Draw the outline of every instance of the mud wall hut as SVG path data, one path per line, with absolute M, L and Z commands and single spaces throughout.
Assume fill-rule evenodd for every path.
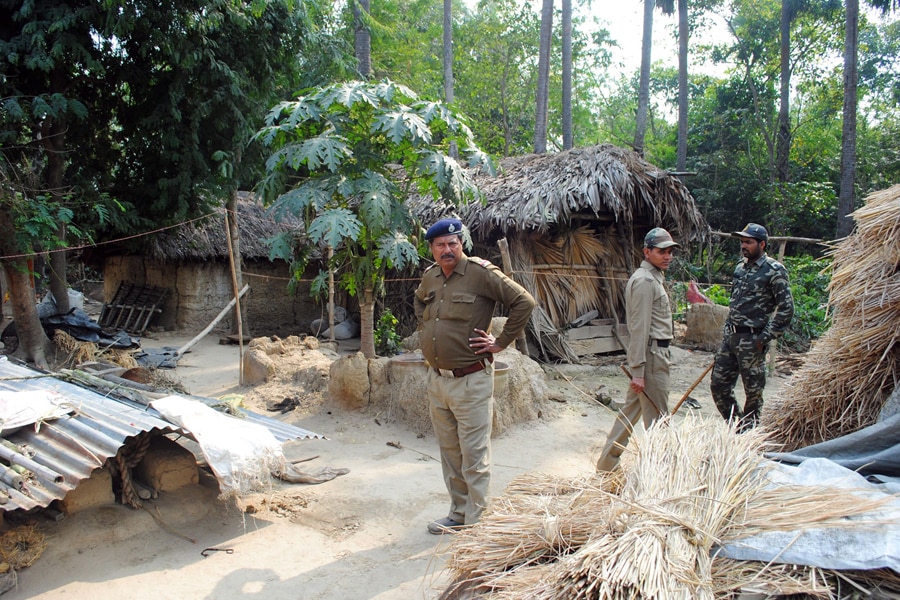
M 579 355 L 600 347 L 576 343 L 565 331 L 581 318 L 596 311 L 598 320 L 617 323 L 624 319 L 624 287 L 631 272 L 640 264 L 644 234 L 655 226 L 665 227 L 682 244 L 707 238 L 709 228 L 685 185 L 676 177 L 644 160 L 635 152 L 606 144 L 556 153 L 515 157 L 501 160 L 496 176 L 480 173 L 475 177 L 484 200 L 458 208 L 420 196 L 412 200 L 413 209 L 425 226 L 444 216 L 458 215 L 470 229 L 477 254 L 501 266 L 502 258 L 496 242 L 506 237 L 509 247 L 509 260 L 513 277 L 535 295 L 539 305 L 529 325 L 529 335 L 546 357 L 577 362 Z
M 225 224 L 225 209 L 221 207 L 209 216 L 156 234 L 139 248 L 107 252 L 102 259 L 104 298 L 109 303 L 123 282 L 139 286 L 154 286 L 169 290 L 161 312 L 151 324 L 169 330 L 197 330 L 207 326 L 234 297 L 234 293 Z M 295 293 L 289 292 L 290 266 L 283 260 L 270 261 L 267 239 L 284 232 L 302 233 L 300 221 L 276 222 L 252 195 L 242 192 L 237 206 L 243 283 L 250 286 L 250 291 L 241 300 L 245 318 L 244 331 L 257 335 L 288 335 L 308 332 L 310 321 L 323 316 L 323 307 L 311 298 L 309 282 L 316 274 L 311 271 L 297 287 Z M 230 328 L 233 317 L 229 315 L 222 322 L 220 329 Z

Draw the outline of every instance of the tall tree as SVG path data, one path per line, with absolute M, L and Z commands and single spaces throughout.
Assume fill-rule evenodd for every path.
M 389 267 L 400 270 L 420 264 L 416 241 L 422 231 L 404 200 L 412 190 L 457 202 L 473 197 L 477 190 L 464 169 L 446 153 L 452 140 L 476 164 L 488 164 L 487 156 L 475 147 L 470 130 L 443 104 L 420 100 L 410 89 L 387 80 L 379 83 L 351 82 L 320 87 L 294 101 L 281 103 L 272 109 L 265 126 L 255 137 L 273 152 L 267 162 L 268 175 L 260 187 L 277 214 L 292 214 L 305 218 L 308 242 L 335 249 L 334 261 L 328 268 L 346 265 L 341 280 L 343 288 L 359 299 L 361 318 L 361 352 L 368 358 L 375 357 L 374 330 L 374 301 Z M 295 257 L 291 239 L 281 246 L 285 257 Z M 314 292 L 321 289 L 327 276 L 324 270 L 313 285 Z
M 650 97 L 650 76 L 652 47 L 653 13 L 654 7 L 658 6 L 665 14 L 672 14 L 674 10 L 674 0 L 644 0 L 643 23 L 643 32 L 641 52 L 641 60 L 638 97 L 638 101 L 633 148 L 640 155 L 644 155 L 644 142 L 648 120 Z
M 553 0 L 543 0 L 542 4 L 539 55 L 538 74 L 536 93 L 535 123 L 533 151 L 538 154 L 546 152 L 548 120 L 549 88 L 550 61 L 552 41 Z
M 452 11 L 452 0 L 444 0 L 443 7 L 443 51 L 442 55 L 444 91 L 444 101 L 448 106 L 452 106 L 454 101 L 453 58 Z M 458 158 L 458 149 L 454 143 L 451 143 L 449 150 L 450 156 L 454 158 Z
M 843 60 L 844 61 L 841 166 L 836 234 L 836 238 L 844 238 L 852 232 L 853 222 L 850 216 L 855 207 L 855 193 L 857 164 L 857 101 L 858 67 L 859 11 L 859 0 L 845 0 L 846 13 L 845 18 L 845 36 Z M 871 0 L 870 4 L 884 12 L 895 9 L 897 5 L 896 0 Z
M 689 27 L 688 0 L 677 0 L 678 30 L 678 126 L 676 156 L 676 171 L 681 172 L 686 171 L 689 98 L 688 93 L 688 71 Z
M 792 66 L 791 61 L 791 28 L 793 20 L 801 6 L 802 0 L 782 0 L 780 16 L 780 85 L 778 121 L 776 139 L 774 176 L 777 182 L 786 182 L 790 180 L 789 165 L 791 142 L 790 104 Z
M 571 0 L 562 0 L 562 125 L 563 149 L 569 149 L 573 147 L 574 141 L 572 126 L 572 78 L 573 74 L 572 47 L 572 9 Z
M 353 0 L 355 51 L 358 64 L 357 69 L 360 77 L 364 79 L 369 79 L 372 75 L 371 52 L 371 35 L 368 22 L 370 15 L 370 0 Z

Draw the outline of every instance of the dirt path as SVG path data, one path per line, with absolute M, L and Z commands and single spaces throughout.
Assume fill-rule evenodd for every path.
M 256 513 L 246 514 L 216 500 L 215 481 L 209 476 L 201 486 L 163 495 L 155 503 L 168 532 L 147 512 L 116 505 L 85 511 L 57 523 L 42 522 L 48 547 L 38 562 L 19 574 L 19 586 L 3 598 L 174 599 L 361 599 L 404 600 L 435 597 L 445 582 L 441 573 L 448 541 L 426 533 L 425 524 L 446 514 L 447 503 L 434 436 L 419 437 L 400 424 L 389 423 L 373 414 L 337 412 L 325 404 L 311 411 L 286 413 L 281 419 L 325 435 L 330 439 L 287 443 L 284 450 L 289 459 L 319 457 L 302 465 L 311 469 L 323 466 L 350 468 L 349 474 L 318 486 L 273 483 L 272 492 L 250 501 Z M 590 472 L 613 418 L 613 411 L 595 400 L 594 393 L 601 385 L 612 398 L 621 399 L 626 381 L 618 368 L 621 358 L 611 358 L 594 367 L 547 367 L 553 394 L 561 400 L 557 417 L 513 427 L 493 443 L 494 492 L 499 494 L 513 477 L 526 472 L 578 475 Z M 210 335 L 180 361 L 176 373 L 191 393 L 213 397 L 241 391 L 237 383 L 238 347 L 218 345 L 216 335 Z M 670 407 L 710 362 L 711 354 L 676 349 Z M 692 395 L 702 403 L 701 414 L 715 415 L 706 380 Z M 158 340 L 144 339 L 144 347 L 178 346 L 190 337 L 167 336 Z M 775 394 L 786 379 L 774 376 L 766 395 Z M 210 547 L 231 549 L 233 553 L 217 552 L 202 558 L 201 550 Z

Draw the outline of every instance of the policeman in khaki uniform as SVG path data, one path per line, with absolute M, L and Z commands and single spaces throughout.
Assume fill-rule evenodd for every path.
M 673 258 L 673 249 L 680 246 L 664 228 L 653 228 L 645 237 L 643 250 L 644 260 L 628 281 L 625 291 L 626 316 L 630 339 L 626 351 L 627 361 L 632 377 L 623 407 L 619 411 L 597 464 L 597 471 L 613 471 L 618 465 L 620 456 L 627 444 L 634 426 L 641 416 L 646 429 L 656 420 L 668 414 L 667 404 L 669 385 L 670 353 L 669 345 L 674 336 L 674 331 L 669 299 L 664 286 L 664 273 L 669 267 Z
M 426 392 L 429 399 L 432 422 L 439 445 L 444 481 L 450 495 L 450 508 L 447 517 L 428 524 L 428 531 L 434 534 L 448 533 L 478 522 L 487 504 L 491 475 L 490 468 L 491 436 L 493 412 L 493 354 L 499 352 L 515 340 L 524 328 L 535 305 L 532 296 L 488 261 L 464 255 L 462 244 L 463 224 L 457 219 L 442 219 L 428 229 L 425 236 L 436 264 L 426 270 L 415 294 L 415 311 L 419 326 L 421 347 L 428 366 Z M 497 302 L 508 308 L 508 319 L 499 338 L 490 333 L 491 321 Z
M 740 431 L 757 426 L 763 403 L 763 391 L 766 381 L 765 355 L 769 342 L 781 336 L 789 325 L 793 316 L 794 308 L 787 272 L 783 265 L 766 255 L 768 233 L 763 226 L 750 222 L 743 230 L 732 234 L 740 239 L 743 259 L 735 268 L 728 316 L 725 324 L 722 344 L 717 352 L 711 377 L 711 391 L 714 402 L 724 419 L 738 421 Z M 746 398 L 743 411 L 737 404 L 733 389 L 740 374 Z

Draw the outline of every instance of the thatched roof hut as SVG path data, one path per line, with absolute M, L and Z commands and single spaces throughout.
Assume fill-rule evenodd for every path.
M 225 209 L 220 207 L 209 215 L 146 237 L 138 248 L 105 248 L 102 260 L 104 279 L 104 298 L 110 302 L 122 282 L 169 289 L 169 293 L 156 324 L 166 329 L 195 329 L 205 327 L 234 296 L 225 225 Z M 243 282 L 250 285 L 250 293 L 241 301 L 248 320 L 244 327 L 256 334 L 288 335 L 307 332 L 310 321 L 321 316 L 323 308 L 310 297 L 308 281 L 301 282 L 293 293 L 289 292 L 290 268 L 284 260 L 269 261 L 270 247 L 266 240 L 281 234 L 302 235 L 303 226 L 299 219 L 284 219 L 276 221 L 254 195 L 241 191 L 237 205 Z
M 512 276 L 535 295 L 540 307 L 531 320 L 530 332 L 548 356 L 577 362 L 578 353 L 587 354 L 591 346 L 575 349 L 563 333 L 572 321 L 595 309 L 600 317 L 618 320 L 624 317 L 623 291 L 625 282 L 640 260 L 643 237 L 654 226 L 666 227 L 680 243 L 705 239 L 710 230 L 684 183 L 630 151 L 607 144 L 555 153 L 502 159 L 496 176 L 479 173 L 475 177 L 484 200 L 458 208 L 422 196 L 411 199 L 413 210 L 425 225 L 452 214 L 458 215 L 471 230 L 476 253 L 499 264 L 495 244 L 502 237 L 508 238 Z
M 188 261 L 227 260 L 229 249 L 224 222 L 226 208 L 218 207 L 213 213 L 149 237 L 140 252 L 149 258 L 168 261 Z M 304 224 L 297 218 L 286 218 L 276 222 L 256 196 L 248 192 L 238 192 L 237 208 L 239 227 L 239 242 L 241 255 L 244 260 L 268 259 L 271 249 L 266 240 L 284 233 L 302 235 Z

